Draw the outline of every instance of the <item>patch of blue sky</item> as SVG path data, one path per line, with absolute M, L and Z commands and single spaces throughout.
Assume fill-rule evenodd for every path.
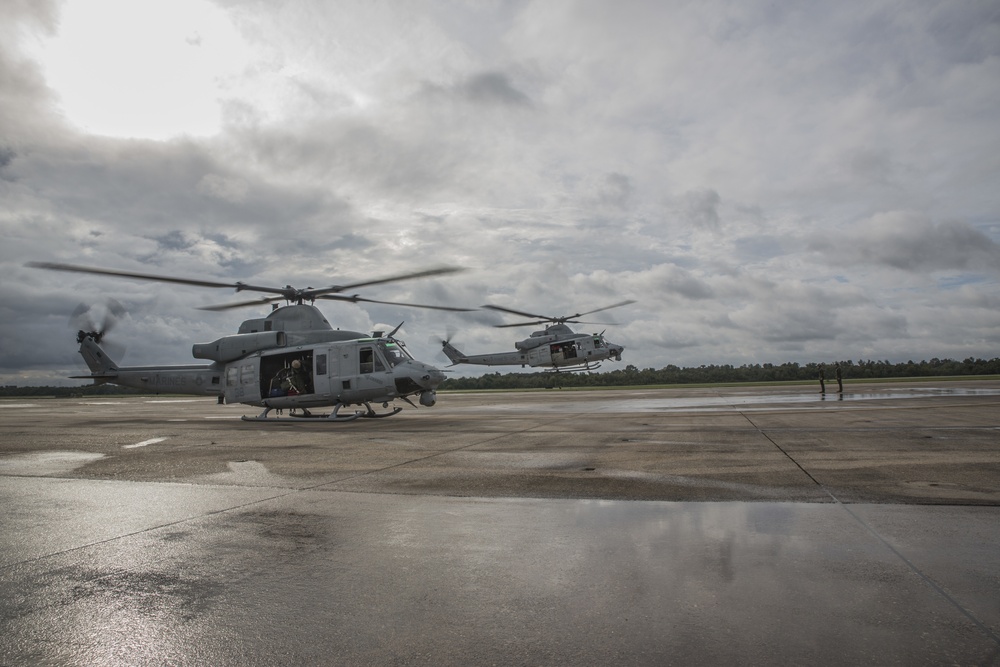
M 770 235 L 756 235 L 736 238 L 732 242 L 737 257 L 744 262 L 765 261 L 784 254 L 784 250 L 780 238 Z
M 968 285 L 985 283 L 990 281 L 991 279 L 985 275 L 972 273 L 962 273 L 956 274 L 944 275 L 937 279 L 937 286 L 943 290 L 953 290 Z

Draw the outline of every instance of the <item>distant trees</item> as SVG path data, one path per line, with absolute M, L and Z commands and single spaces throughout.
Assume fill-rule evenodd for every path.
M 136 389 L 107 384 L 97 385 L 90 384 L 72 387 L 34 386 L 22 387 L 11 385 L 0 387 L 0 397 L 29 397 L 33 396 L 42 397 L 52 397 L 63 398 L 83 396 L 126 395 L 154 393 L 146 392 Z
M 561 373 L 543 372 L 502 374 L 497 372 L 478 377 L 448 378 L 440 389 L 518 389 L 564 387 L 695 384 L 755 382 L 810 381 L 818 379 L 820 364 L 815 362 L 802 365 L 792 362 L 782 364 L 706 365 L 683 368 L 671 364 L 660 369 L 647 368 L 642 370 L 631 364 L 622 369 L 598 373 Z M 1000 357 L 987 360 L 970 358 L 961 361 L 934 359 L 918 362 L 909 361 L 895 364 L 888 361 L 840 360 L 844 379 L 858 378 L 887 379 L 892 378 L 990 375 L 1000 375 Z M 832 380 L 834 362 L 825 363 L 828 380 Z

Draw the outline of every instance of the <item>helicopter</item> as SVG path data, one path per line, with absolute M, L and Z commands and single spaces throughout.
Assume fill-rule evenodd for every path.
M 575 318 L 635 303 L 634 299 L 621 302 L 584 312 L 566 316 L 543 316 L 493 305 L 484 305 L 483 308 L 530 318 L 536 321 L 494 325 L 498 328 L 515 327 L 548 324 L 543 330 L 533 332 L 530 337 L 515 343 L 516 352 L 505 352 L 475 355 L 466 355 L 452 345 L 449 338 L 441 341 L 444 354 L 449 358 L 453 366 L 458 364 L 499 365 L 516 365 L 547 368 L 551 370 L 590 371 L 600 367 L 600 362 L 611 358 L 620 362 L 624 347 L 607 341 L 602 333 L 588 334 L 574 332 L 566 323 L 585 323 Z
M 473 309 L 375 300 L 342 292 L 373 285 L 453 273 L 464 269 L 453 267 L 440 267 L 351 284 L 318 288 L 270 287 L 242 283 L 228 283 L 47 262 L 28 262 L 28 267 L 215 288 L 229 288 L 275 295 L 233 303 L 201 307 L 205 310 L 218 311 L 271 303 L 273 309 L 266 317 L 244 320 L 236 334 L 224 336 L 212 342 L 192 345 L 192 357 L 212 362 L 207 364 L 156 366 L 119 366 L 107 351 L 104 338 L 116 317 L 124 313 L 119 304 L 108 308 L 108 316 L 101 325 L 92 324 L 83 305 L 76 310 L 70 323 L 83 323 L 77 334 L 78 350 L 91 372 L 73 379 L 91 379 L 97 384 L 108 383 L 155 392 L 216 396 L 219 403 L 240 403 L 265 408 L 256 416 L 242 416 L 245 421 L 305 420 L 341 422 L 362 418 L 381 418 L 398 414 L 403 408 L 392 403 L 398 398 L 416 407 L 410 397 L 417 397 L 421 406 L 430 407 L 436 404 L 436 391 L 446 374 L 433 366 L 414 359 L 396 335 L 403 323 L 388 332 L 366 333 L 334 329 L 313 302 L 318 300 L 376 303 L 461 312 Z M 365 409 L 341 414 L 348 406 L 361 406 Z M 332 406 L 329 414 L 311 411 Z M 377 411 L 371 404 L 380 404 L 384 411 Z

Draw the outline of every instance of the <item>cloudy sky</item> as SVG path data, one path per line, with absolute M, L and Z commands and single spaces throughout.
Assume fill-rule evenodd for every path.
M 112 335 L 127 348 L 124 364 L 191 363 L 191 343 L 215 340 L 267 308 L 210 313 L 196 308 L 239 299 L 229 291 L 51 272 L 23 267 L 31 259 L 230 282 L 317 287 L 366 280 L 443 264 L 467 267 L 463 274 L 364 289 L 365 298 L 474 307 L 490 303 L 544 315 L 572 314 L 633 298 L 637 303 L 593 316 L 627 352 L 616 368 L 871 359 L 990 358 L 1000 355 L 1000 8 L 996 0 L 773 3 L 768 1 L 477 1 L 0 0 L 0 337 L 0 384 L 50 384 L 82 368 L 68 321 L 75 306 L 117 297 L 129 311 Z M 464 314 L 328 303 L 321 307 L 333 324 L 357 331 L 398 324 L 415 357 L 445 366 L 435 339 L 454 329 L 453 343 L 467 353 L 506 351 L 533 329 L 494 329 L 517 318 L 486 311 Z

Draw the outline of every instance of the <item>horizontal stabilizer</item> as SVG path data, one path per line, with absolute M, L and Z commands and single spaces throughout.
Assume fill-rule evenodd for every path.
M 93 380 L 95 385 L 101 385 L 110 382 L 115 382 L 118 377 L 117 375 L 99 374 L 95 375 L 73 376 L 67 376 L 71 379 L 82 379 Z

